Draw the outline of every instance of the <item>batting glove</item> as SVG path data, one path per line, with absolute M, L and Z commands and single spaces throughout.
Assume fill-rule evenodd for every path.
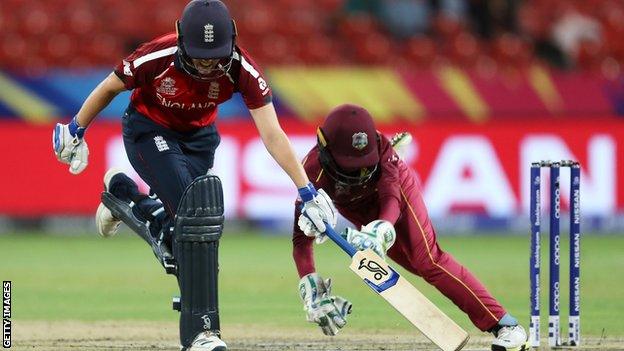
M 65 124 L 57 123 L 53 132 L 53 146 L 54 152 L 58 160 L 63 163 L 69 164 L 69 171 L 73 174 L 79 174 L 87 167 L 89 150 L 86 142 L 84 139 L 86 128 L 79 126 L 75 116 L 69 124 Z
M 301 214 L 298 219 L 298 226 L 303 231 L 306 236 L 315 237 L 318 244 L 323 243 L 327 238 L 324 233 L 326 229 L 325 222 L 329 223 L 334 228 L 337 222 L 337 211 L 331 199 L 323 189 L 316 190 L 310 182 L 306 187 L 298 189 L 299 195 L 304 203 Z
M 342 235 L 355 249 L 362 250 L 371 249 L 381 257 L 385 259 L 386 251 L 394 244 L 396 237 L 396 233 L 394 227 L 390 222 L 383 220 L 375 220 L 362 227 L 360 231 L 352 228 L 346 228 Z
M 299 283 L 299 288 L 300 296 L 304 304 L 304 309 L 307 321 L 317 324 L 326 336 L 335 336 L 341 328 L 346 325 L 346 316 L 351 313 L 352 304 L 347 300 L 339 296 L 331 296 L 331 279 L 323 280 L 319 274 L 315 273 L 311 273 L 303 277 Z

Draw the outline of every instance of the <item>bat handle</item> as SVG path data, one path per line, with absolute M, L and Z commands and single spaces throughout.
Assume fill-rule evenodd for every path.
M 357 252 L 355 248 L 352 246 L 339 234 L 326 222 L 325 221 L 326 229 L 325 234 L 333 241 L 344 251 L 351 257 Z

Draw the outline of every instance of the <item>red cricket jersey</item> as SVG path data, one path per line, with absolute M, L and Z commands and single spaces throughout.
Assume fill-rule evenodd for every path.
M 126 58 L 113 71 L 124 83 L 127 90 L 134 90 L 130 101 L 137 111 L 159 124 L 177 131 L 187 131 L 213 124 L 217 115 L 217 105 L 230 99 L 235 92 L 240 92 L 248 109 L 259 108 L 271 102 L 272 98 L 271 90 L 257 65 L 245 50 L 237 46 L 235 49 L 233 62 L 228 74 L 214 80 L 206 82 L 196 80 L 176 67 L 177 37 L 175 33 L 169 33 L 139 46 L 136 51 Z

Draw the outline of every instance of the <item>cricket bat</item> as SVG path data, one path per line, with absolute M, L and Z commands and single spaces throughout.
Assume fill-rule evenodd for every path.
M 469 340 L 469 334 L 453 321 L 396 271 L 387 264 L 385 260 L 370 249 L 360 251 L 356 250 L 327 224 L 325 234 L 353 258 L 349 267 L 370 287 L 382 297 L 428 338 L 442 350 L 447 351 L 454 351 L 461 350 Z

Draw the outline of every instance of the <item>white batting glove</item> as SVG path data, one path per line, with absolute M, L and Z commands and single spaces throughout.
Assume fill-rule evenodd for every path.
M 310 182 L 308 186 L 299 189 L 299 194 L 304 204 L 301 214 L 298 219 L 298 226 L 303 231 L 306 236 L 315 237 L 317 243 L 322 243 L 327 239 L 324 233 L 326 229 L 325 222 L 335 227 L 337 220 L 337 211 L 331 199 L 323 189 L 316 190 Z
M 346 316 L 351 313 L 352 304 L 347 300 L 339 296 L 331 296 L 331 279 L 323 280 L 319 274 L 315 273 L 311 273 L 303 277 L 299 283 L 299 288 L 300 296 L 304 304 L 304 309 L 307 321 L 317 324 L 326 336 L 335 336 L 341 328 L 346 325 Z
M 298 219 L 298 225 L 305 235 L 309 237 L 314 237 L 317 244 L 322 243 L 326 241 L 326 236 L 319 232 L 316 228 L 311 220 L 307 217 L 302 214 Z
M 394 244 L 396 237 L 396 233 L 394 227 L 390 222 L 383 220 L 375 220 L 362 227 L 360 231 L 348 227 L 342 235 L 355 249 L 362 250 L 371 249 L 381 257 L 385 259 L 386 251 Z
M 75 116 L 69 124 L 65 124 L 57 123 L 53 132 L 53 146 L 54 152 L 58 160 L 63 163 L 68 164 L 70 173 L 75 174 L 81 173 L 88 166 L 88 156 L 89 152 L 87 143 L 84 139 L 85 127 L 81 127 L 77 124 Z

